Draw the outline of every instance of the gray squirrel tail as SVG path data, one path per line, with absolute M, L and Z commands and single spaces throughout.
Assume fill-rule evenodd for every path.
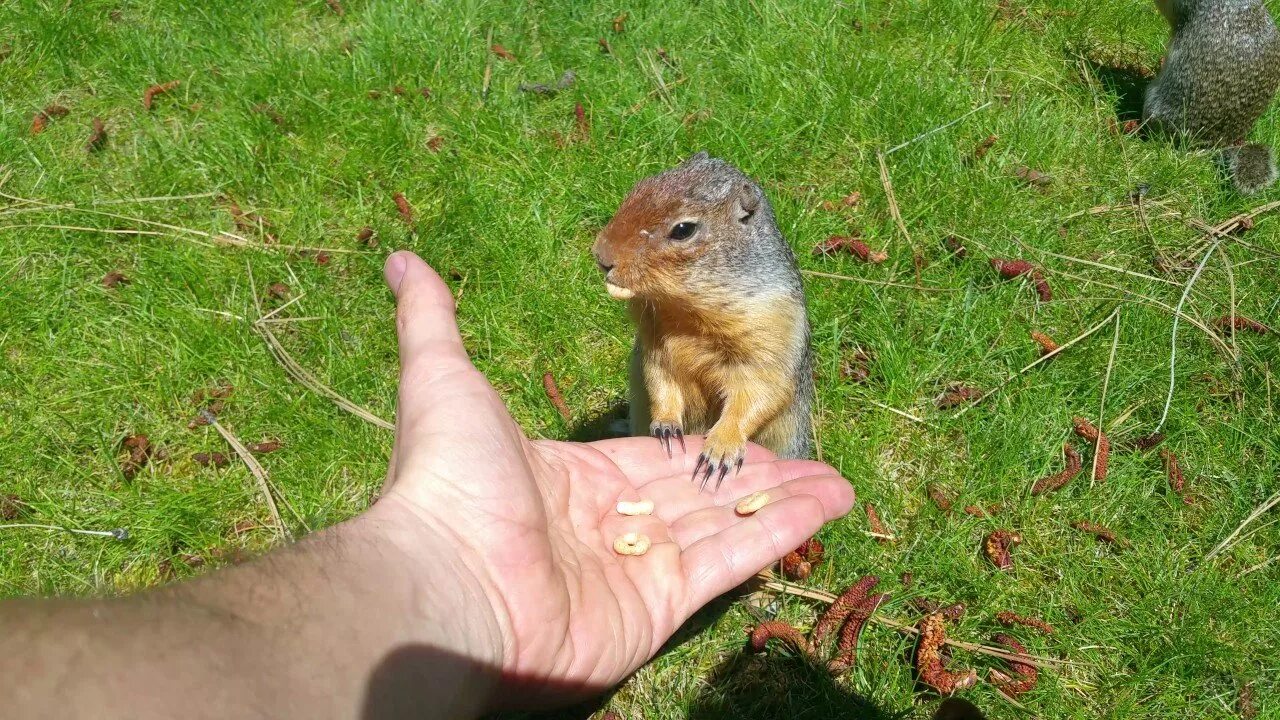
M 1219 160 L 1237 191 L 1245 195 L 1252 195 L 1268 187 L 1276 181 L 1278 173 L 1270 147 L 1258 144 L 1247 144 L 1223 149 L 1219 156 Z

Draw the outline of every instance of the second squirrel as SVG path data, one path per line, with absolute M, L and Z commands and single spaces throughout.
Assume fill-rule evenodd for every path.
M 673 439 L 684 446 L 684 433 L 706 433 L 705 445 L 692 474 L 704 487 L 714 475 L 717 488 L 729 472 L 741 467 L 749 439 L 789 459 L 810 455 L 811 408 L 814 394 L 809 326 L 802 283 L 794 254 L 778 229 L 770 205 L 760 187 L 735 167 L 703 152 L 670 170 L 638 182 L 592 247 L 612 298 L 628 300 L 637 335 L 631 362 L 631 417 L 633 434 L 652 434 L 670 452 Z
M 1270 103 L 1280 83 L 1280 35 L 1262 0 L 1156 0 L 1157 6 L 1173 28 L 1162 70 L 1148 88 L 1143 112 L 1144 120 L 1152 129 L 1177 134 L 1212 147 L 1225 148 L 1219 157 L 1236 188 L 1244 194 L 1256 193 L 1274 182 L 1277 175 L 1270 148 L 1259 145 L 1244 145 L 1247 134 Z

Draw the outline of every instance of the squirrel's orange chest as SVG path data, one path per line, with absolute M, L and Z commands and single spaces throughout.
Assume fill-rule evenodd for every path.
M 686 318 L 657 317 L 642 342 L 647 341 L 650 358 L 662 363 L 684 398 L 686 431 L 702 432 L 720 416 L 725 396 L 734 392 L 769 393 L 780 387 L 794 386 L 795 360 L 803 345 L 803 310 L 790 303 L 781 302 L 764 311 L 753 313 L 726 313 L 713 316 L 700 315 L 693 324 Z M 740 387 L 747 376 L 762 387 Z M 753 369 L 750 373 L 738 372 L 744 365 Z

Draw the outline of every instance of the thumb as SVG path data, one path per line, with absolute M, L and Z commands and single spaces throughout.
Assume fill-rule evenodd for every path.
M 456 306 L 450 290 L 436 272 L 414 253 L 407 251 L 398 251 L 389 256 L 384 266 L 384 277 L 396 300 L 397 307 L 396 320 L 402 376 L 412 376 L 417 380 L 429 379 L 431 368 L 447 367 L 451 361 L 459 361 L 469 364 L 456 321 Z

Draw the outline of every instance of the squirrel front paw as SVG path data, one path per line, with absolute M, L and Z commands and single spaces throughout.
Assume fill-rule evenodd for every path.
M 685 450 L 685 442 L 681 423 L 677 421 L 664 421 L 656 420 L 651 423 L 650 430 L 651 436 L 657 438 L 663 446 L 667 453 L 670 459 L 672 455 L 671 441 L 674 437 L 679 443 L 683 453 Z
M 718 490 L 732 467 L 735 474 L 742 468 L 746 452 L 746 440 L 724 442 L 713 432 L 707 437 L 706 442 L 693 471 L 692 480 L 697 481 L 700 473 L 702 473 L 699 493 L 705 489 L 712 476 L 716 476 L 715 490 Z

